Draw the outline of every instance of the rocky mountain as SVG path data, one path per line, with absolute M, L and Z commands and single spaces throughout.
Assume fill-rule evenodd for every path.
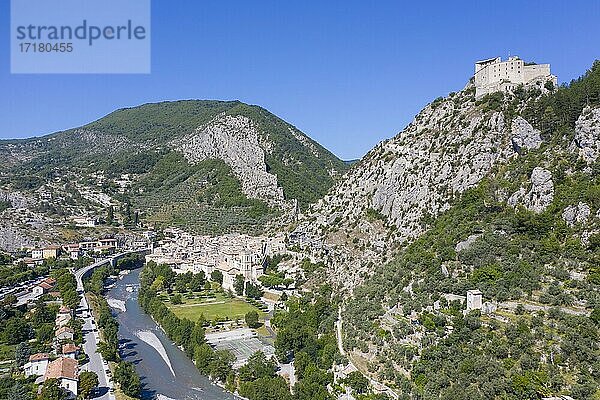
M 9 249 L 57 235 L 58 227 L 73 225 L 73 217 L 94 219 L 115 225 L 136 226 L 144 225 L 179 226 L 196 232 L 215 233 L 234 231 L 257 232 L 274 221 L 283 221 L 293 216 L 297 209 L 303 209 L 326 193 L 340 174 L 347 169 L 347 165 L 296 128 L 262 108 L 235 101 L 178 101 L 153 104 L 119 110 L 85 126 L 43 137 L 23 140 L 0 141 L 0 195 L 3 202 L 0 231 L 5 239 L 1 246 Z
M 532 399 L 568 395 L 576 399 L 599 399 L 600 337 L 600 169 L 598 153 L 600 142 L 600 61 L 581 78 L 559 88 L 541 82 L 475 99 L 472 81 L 461 91 L 431 102 L 399 135 L 376 146 L 302 217 L 292 236 L 296 244 L 327 260 L 326 266 L 311 276 L 315 285 L 327 279 L 344 297 L 342 316 L 344 346 L 351 362 L 365 374 L 392 389 L 402 399 Z M 483 304 L 467 307 L 467 290 L 480 294 Z

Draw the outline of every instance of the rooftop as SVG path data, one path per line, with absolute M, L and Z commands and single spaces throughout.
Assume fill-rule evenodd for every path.
M 62 354 L 68 354 L 77 352 L 79 349 L 79 347 L 72 343 L 69 343 L 62 346 Z
M 37 354 L 30 355 L 29 360 L 31 362 L 45 360 L 49 359 L 50 357 L 48 353 L 35 353 Z
M 44 379 L 49 379 L 53 378 L 57 379 L 64 378 L 70 379 L 77 380 L 77 368 L 78 364 L 76 360 L 69 358 L 60 357 L 56 360 L 49 363 Z

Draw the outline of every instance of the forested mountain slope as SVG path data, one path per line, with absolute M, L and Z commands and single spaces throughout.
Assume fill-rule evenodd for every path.
M 408 245 L 396 243 L 397 255 L 388 262 L 369 264 L 370 274 L 363 274 L 344 304 L 344 343 L 354 362 L 374 377 L 395 387 L 402 399 L 533 399 L 564 394 L 580 400 L 600 398 L 600 156 L 600 62 L 596 62 L 584 77 L 562 88 L 518 88 L 514 94 L 495 93 L 477 101 L 467 98 L 470 90 L 433 102 L 406 131 L 430 129 L 418 121 L 458 98 L 465 107 L 449 113 L 431 134 L 448 145 L 460 135 L 466 141 L 455 145 L 466 150 L 475 142 L 480 152 L 467 160 L 453 149 L 447 169 L 455 172 L 440 179 L 439 172 L 427 178 L 441 183 L 417 189 L 410 180 L 420 180 L 442 155 L 433 156 L 427 142 L 423 151 L 421 168 L 406 176 L 409 183 L 396 181 L 382 199 L 404 198 L 410 203 L 407 187 L 413 192 L 437 190 L 423 207 L 408 207 L 409 218 L 380 202 L 376 189 L 364 210 L 392 234 L 386 245 L 407 235 Z M 484 304 L 482 310 L 465 310 L 466 290 L 481 290 Z M 389 142 L 377 147 L 362 164 L 376 159 L 378 166 L 397 155 L 386 150 Z M 461 116 L 464 123 L 478 125 L 468 138 L 461 134 Z M 343 273 L 349 266 L 332 257 L 333 269 Z M 337 220 L 342 228 L 352 223 L 352 215 Z M 366 175 L 359 164 L 349 175 Z M 414 152 L 420 151 L 424 141 L 414 139 Z M 469 169 L 472 180 L 459 173 Z M 469 122 L 464 115 L 476 115 Z M 385 169 L 378 173 L 390 178 Z M 401 141 L 404 134 L 389 143 Z

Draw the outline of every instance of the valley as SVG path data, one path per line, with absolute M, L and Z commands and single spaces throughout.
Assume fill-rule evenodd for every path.
M 33 139 L 0 141 L 0 278 L 3 284 L 0 319 L 1 356 L 8 366 L 0 393 L 15 389 L 34 393 L 38 384 L 25 376 L 26 363 L 68 359 L 56 343 L 100 349 L 80 358 L 80 380 L 86 366 L 108 360 L 109 372 L 98 370 L 104 397 L 125 394 L 134 398 L 246 398 L 252 400 L 519 399 L 598 399 L 600 395 L 600 64 L 597 60 L 580 78 L 559 86 L 548 64 L 529 64 L 514 56 L 477 61 L 474 74 L 462 89 L 431 101 L 398 135 L 379 143 L 357 162 L 345 163 L 293 126 L 263 108 L 234 101 L 197 100 L 155 103 L 119 110 L 82 127 Z M 53 330 L 60 312 L 71 315 L 70 339 Z M 498 81 L 480 71 L 501 66 L 517 68 Z M 40 284 L 49 277 L 57 281 L 57 293 Z M 93 299 L 93 316 L 87 313 L 84 299 Z M 45 377 L 40 388 L 53 388 Z

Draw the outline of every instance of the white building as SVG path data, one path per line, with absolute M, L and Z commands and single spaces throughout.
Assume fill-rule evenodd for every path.
M 72 219 L 74 224 L 78 227 L 94 227 L 97 225 L 97 221 L 95 218 L 89 217 L 73 217 Z
M 72 328 L 64 326 L 56 330 L 55 335 L 55 339 L 58 341 L 62 341 L 66 340 L 71 341 L 74 339 L 74 331 Z
M 74 359 L 76 359 L 79 353 L 79 347 L 72 343 L 68 343 L 62 346 L 62 353 L 63 357 Z
M 476 310 L 481 310 L 482 308 L 482 293 L 478 290 L 470 290 L 468 291 L 467 292 L 467 302 L 466 307 L 467 305 L 467 311 Z
M 26 376 L 41 376 L 45 375 L 49 362 L 49 354 L 45 353 L 38 353 L 30 356 L 29 358 L 29 362 L 24 365 L 24 371 Z
M 33 249 L 31 253 L 31 258 L 35 260 L 42 259 L 43 259 L 43 250 L 41 249 Z
M 550 64 L 540 64 L 526 63 L 517 56 L 513 56 L 504 61 L 499 57 L 478 61 L 475 64 L 475 72 L 474 79 L 476 90 L 476 98 L 479 98 L 487 94 L 500 91 L 510 92 L 522 84 L 524 85 L 532 82 L 539 81 L 541 86 L 548 81 L 552 82 L 556 87 L 558 78 L 550 73 Z

